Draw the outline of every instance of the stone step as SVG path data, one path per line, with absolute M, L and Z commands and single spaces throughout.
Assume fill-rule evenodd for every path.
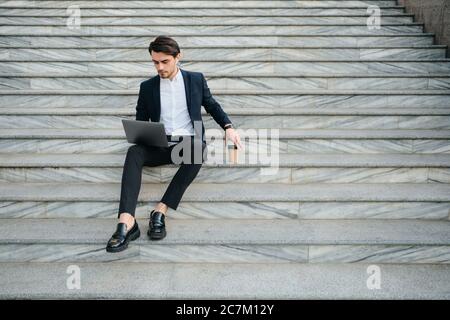
M 444 184 L 357 184 L 303 184 L 291 185 L 270 183 L 264 184 L 234 184 L 231 189 L 229 185 L 221 184 L 192 184 L 182 198 L 186 201 L 216 202 L 281 201 L 292 202 L 377 202 L 381 201 L 414 202 L 450 202 L 450 184 Z M 105 202 L 118 201 L 120 196 L 120 184 L 108 183 L 78 183 L 74 184 L 54 183 L 10 183 L 0 185 L 0 201 L 7 201 L 101 201 Z M 158 201 L 165 190 L 165 186 L 160 184 L 142 184 L 138 201 Z
M 202 7 L 182 8 L 169 8 L 165 7 L 151 8 L 143 8 L 140 6 L 136 8 L 122 8 L 119 10 L 116 8 L 84 8 L 82 11 L 82 17 L 114 17 L 123 16 L 127 17 L 140 16 L 153 16 L 164 17 L 181 16 L 198 17 L 213 16 L 217 17 L 228 16 L 243 16 L 247 17 L 260 16 L 296 16 L 300 15 L 305 16 L 362 16 L 369 16 L 374 13 L 367 10 L 368 7 L 366 3 L 364 6 L 343 8 L 335 7 L 314 7 L 306 8 L 292 7 L 288 8 L 270 7 L 256 7 L 250 8 L 246 7 L 234 8 L 225 8 L 216 6 L 207 8 Z M 2 8 L 2 16 L 14 17 L 19 16 L 44 17 L 68 17 L 67 7 L 74 4 L 71 2 L 70 4 L 61 8 Z M 402 6 L 384 6 L 379 8 L 383 11 L 382 16 L 404 14 L 406 9 Z M 184 6 L 185 3 L 178 3 Z
M 416 153 L 450 153 L 450 146 L 448 142 L 450 135 L 450 130 L 341 130 L 309 129 L 305 130 L 297 129 L 249 129 L 240 131 L 244 149 L 239 156 L 243 161 L 258 154 L 268 156 L 280 153 L 300 154 L 311 153 Z M 0 150 L 4 153 L 123 153 L 131 146 L 126 139 L 123 129 L 47 129 L 0 129 Z M 208 148 L 210 153 L 215 152 L 219 159 L 223 159 L 224 146 L 220 139 L 224 133 L 221 129 L 207 130 Z M 213 136 L 219 139 L 214 142 L 210 142 Z
M 439 265 L 427 264 L 378 264 L 381 274 L 380 289 L 369 289 L 367 284 L 374 267 L 368 263 L 346 264 L 324 264 L 278 263 L 256 264 L 239 263 L 231 264 L 209 263 L 121 263 L 76 263 L 81 273 L 81 289 L 68 289 L 66 284 L 73 271 L 69 264 L 61 261 L 51 263 L 0 263 L 0 298 L 7 299 L 168 299 L 329 299 L 449 299 L 450 266 L 443 264 Z M 121 283 L 117 279 L 126 279 Z
M 369 17 L 367 15 L 353 16 L 322 16 L 254 16 L 250 17 L 240 16 L 223 16 L 217 19 L 217 16 L 195 16 L 191 17 L 185 16 L 178 16 L 168 17 L 160 16 L 148 17 L 144 16 L 138 17 L 115 16 L 105 17 L 82 17 L 83 26 L 98 25 L 107 25 L 111 26 L 116 25 L 185 25 L 239 25 L 243 26 L 250 25 L 306 25 L 345 24 L 362 24 L 367 23 Z M 67 25 L 67 17 L 57 17 L 51 16 L 41 17 L 25 16 L 27 17 L 17 16 L 8 17 L 0 15 L 0 25 L 32 26 L 39 25 L 45 26 L 52 25 L 56 26 Z M 413 23 L 413 14 L 398 14 L 396 15 L 380 16 L 380 25 Z
M 126 9 L 135 8 L 153 8 L 157 7 L 170 8 L 252 8 L 303 8 L 320 8 L 341 7 L 366 8 L 371 5 L 387 7 L 393 7 L 397 5 L 397 1 L 391 0 L 348 1 L 318 1 L 304 0 L 292 2 L 293 1 L 199 1 L 187 1 L 183 2 L 175 1 L 165 1 L 162 5 L 160 1 L 129 1 L 125 2 L 113 1 L 49 1 L 9 1 L 0 1 L 0 8 L 66 8 L 74 4 L 86 8 L 122 8 Z
M 281 154 L 279 160 L 280 167 L 298 169 L 299 167 L 304 168 L 331 168 L 335 167 L 348 168 L 381 168 L 385 167 L 406 168 L 413 167 L 446 168 L 450 166 L 450 155 L 442 154 L 429 155 L 425 154 L 311 154 L 300 155 L 290 154 Z M 125 154 L 78 154 L 75 158 L 71 155 L 63 154 L 44 154 L 1 154 L 0 163 L 0 168 L 34 168 L 49 167 L 68 168 L 72 167 L 87 168 L 122 168 L 125 157 Z M 233 167 L 242 168 L 257 168 L 269 166 L 265 163 L 231 164 L 215 164 L 209 160 L 204 164 L 204 168 L 229 168 Z M 166 165 L 162 167 L 177 167 L 172 165 Z
M 298 155 L 283 155 L 277 164 L 262 161 L 256 162 L 240 163 L 233 165 L 226 161 L 222 163 L 215 161 L 208 161 L 201 169 L 195 180 L 198 183 L 280 183 L 293 184 L 316 183 L 450 183 L 450 155 L 427 161 L 416 161 L 415 165 L 400 164 L 396 161 L 390 161 L 398 164 L 393 166 L 378 160 L 378 162 L 363 162 L 352 166 L 350 162 L 345 165 L 331 161 L 334 165 L 301 165 L 302 161 L 296 161 L 286 162 L 285 158 L 302 158 Z M 46 165 L 42 161 L 33 165 L 33 161 L 27 161 L 26 155 L 16 154 L 0 154 L 0 182 L 60 182 L 73 183 L 78 182 L 121 183 L 125 155 L 84 155 L 84 160 L 80 162 L 70 161 L 71 155 L 56 155 L 57 161 L 52 161 L 54 155 L 38 154 L 31 157 L 49 159 Z M 169 183 L 179 167 L 172 165 L 153 168 L 144 166 L 142 177 L 142 183 Z M 268 176 L 261 169 L 273 167 L 278 169 Z M 403 159 L 405 155 L 399 157 L 395 155 L 382 155 L 381 159 L 390 158 Z M 344 161 L 343 157 L 334 157 Z M 78 154 L 76 160 L 83 155 Z M 109 161 L 102 162 L 106 157 Z M 91 161 L 86 165 L 86 161 Z
M 234 121 L 237 117 L 250 116 L 254 117 L 271 116 L 349 116 L 395 116 L 406 115 L 411 116 L 438 115 L 445 116 L 450 114 L 450 108 L 431 107 L 427 108 L 411 107 L 396 108 L 396 107 L 385 108 L 381 107 L 377 108 L 360 108 L 352 107 L 336 109 L 334 108 L 311 108 L 299 106 L 300 107 L 282 108 L 275 108 L 269 107 L 255 108 L 225 108 L 228 115 L 232 116 Z M 0 107 L 0 115 L 29 116 L 49 116 L 53 115 L 64 116 L 135 116 L 136 112 L 135 108 L 122 108 L 118 107 L 114 108 L 107 107 L 91 108 L 86 108 L 74 106 L 61 108 L 55 107 L 56 108 L 40 107 L 22 107 L 18 108 Z M 202 109 L 201 114 L 205 116 L 204 121 L 208 121 L 207 112 Z
M 225 61 L 229 60 L 234 61 L 239 59 L 261 61 L 279 61 L 283 59 L 296 60 L 367 60 L 389 59 L 394 60 L 424 60 L 429 59 L 434 60 L 445 59 L 446 46 L 426 46 L 425 47 L 407 48 L 323 48 L 316 49 L 304 48 L 191 48 L 183 48 L 183 61 L 198 61 L 202 59 L 210 60 Z M 149 62 L 149 54 L 147 50 L 139 49 L 125 49 L 121 48 L 111 49 L 35 49 L 9 49 L 0 49 L 0 62 L 41 61 L 51 62 L 70 61 L 101 62 L 114 61 L 123 62 L 130 61 L 134 62 L 138 61 Z
M 264 128 L 273 129 L 283 128 L 288 129 L 335 129 L 339 130 L 362 129 L 381 129 L 385 130 L 402 129 L 450 130 L 450 108 L 447 108 L 445 115 L 363 115 L 295 115 L 291 114 L 281 115 L 230 115 L 233 123 L 236 127 L 243 130 Z M 137 117 L 134 115 L 64 115 L 4 115 L 0 108 L 0 129 L 73 129 L 88 129 L 92 128 L 123 129 L 122 119 L 133 120 Z M 205 115 L 204 120 L 206 129 L 218 129 L 217 124 L 210 115 Z
M 324 155 L 302 156 L 281 154 L 276 164 L 265 161 L 242 163 L 233 165 L 225 161 L 221 163 L 209 160 L 204 164 L 195 181 L 199 183 L 280 183 L 296 184 L 315 183 L 450 183 L 450 155 L 408 155 L 404 154 L 378 155 Z M 56 154 L 2 154 L 0 162 L 0 181 L 5 183 L 16 182 L 62 182 L 73 183 L 78 182 L 121 183 L 125 154 L 79 154 L 75 160 L 72 155 Z M 172 164 L 153 168 L 143 167 L 142 183 L 169 183 L 178 168 Z M 262 168 L 276 167 L 277 171 L 268 175 L 263 172 Z
M 359 263 L 449 264 L 450 260 L 450 221 L 409 221 L 387 220 L 368 221 L 349 220 L 343 221 L 241 220 L 167 220 L 167 237 L 161 242 L 156 243 L 149 241 L 146 235 L 148 228 L 148 220 L 142 221 L 140 227 L 142 234 L 140 238 L 131 244 L 128 250 L 114 255 L 103 250 L 117 222 L 112 219 L 2 219 L 0 245 L 0 262 L 110 262 L 195 263 Z
M 383 91 L 378 94 L 365 91 L 370 94 L 363 94 L 363 91 L 341 91 L 332 93 L 328 90 L 317 91 L 309 91 L 308 95 L 303 92 L 293 92 L 293 94 L 273 94 L 267 90 L 262 94 L 252 91 L 247 94 L 240 92 L 218 92 L 214 89 L 212 93 L 216 100 L 221 104 L 225 111 L 238 108 L 248 110 L 255 110 L 276 108 L 293 110 L 306 106 L 311 109 L 329 109 L 343 110 L 358 109 L 362 112 L 369 109 L 390 109 L 421 108 L 425 110 L 435 108 L 448 108 L 450 104 L 449 95 L 438 94 L 440 90 L 417 91 L 408 91 L 413 94 L 407 94 L 403 91 Z M 135 113 L 138 92 L 134 90 L 106 91 L 93 90 L 75 91 L 47 91 L 3 90 L 0 96 L 0 106 L 11 108 L 29 108 L 34 105 L 38 108 L 85 108 L 94 110 L 105 108 L 127 108 Z M 118 95 L 119 92 L 124 94 Z
M 142 236 L 131 244 L 146 246 L 197 245 L 288 245 L 377 245 L 425 245 L 434 246 L 441 245 L 445 246 L 450 245 L 450 221 L 386 220 L 375 220 L 371 221 L 355 220 L 337 221 L 325 220 L 270 220 L 192 219 L 178 220 L 172 218 L 169 212 L 166 220 L 167 236 L 163 241 L 153 242 L 146 237 L 149 219 L 138 221 Z M 12 245 L 57 244 L 90 244 L 103 245 L 110 235 L 110 229 L 116 227 L 117 219 L 74 219 L 3 219 L 0 228 L 0 246 Z M 1 259 L 6 262 L 7 257 L 2 254 Z M 308 261 L 312 262 L 327 262 L 325 261 Z
M 248 77 L 242 76 L 226 77 L 207 77 L 208 85 L 211 90 L 329 90 L 441 90 L 450 89 L 450 73 L 437 77 L 428 76 L 423 75 L 419 77 L 402 77 L 396 78 L 391 76 L 387 78 L 381 77 L 347 77 L 349 78 L 339 77 L 287 77 L 280 76 L 266 77 Z M 81 90 L 136 89 L 145 78 L 139 77 L 131 78 L 95 77 L 57 77 L 53 78 L 45 77 L 35 77 L 31 78 L 19 77 L 0 77 L 0 90 L 20 89 L 31 90 Z
M 207 70 L 215 70 L 219 72 L 237 73 L 241 71 L 248 72 L 257 69 L 259 73 L 280 73 L 284 70 L 324 76 L 328 73 L 339 74 L 353 74 L 357 73 L 370 75 L 392 73 L 396 74 L 401 73 L 427 74 L 432 73 L 450 73 L 450 59 L 402 60 L 385 59 L 352 61 L 348 60 L 310 60 L 306 59 L 286 62 L 281 60 L 263 61 L 245 60 L 247 59 L 227 61 L 210 59 L 205 61 L 185 61 L 181 64 L 181 68 L 203 72 Z M 154 67 L 152 61 L 121 62 L 117 61 L 103 62 L 97 61 L 75 62 L 54 62 L 50 63 L 46 61 L 40 62 L 31 61 L 29 62 L 21 61 L 19 62 L 0 62 L 0 69 L 7 73 L 59 73 L 63 74 L 68 73 L 86 74 L 131 72 L 145 74 L 150 72 L 154 73 Z
M 381 201 L 346 201 L 334 202 L 314 201 L 310 202 L 300 201 L 276 201 L 268 199 L 264 201 L 216 201 L 212 202 L 198 201 L 187 201 L 183 199 L 175 213 L 171 215 L 172 219 L 289 219 L 347 220 L 352 219 L 367 219 L 371 220 L 384 219 L 389 220 L 393 219 L 412 220 L 449 220 L 450 201 Z M 56 201 L 22 200 L 6 200 L 0 202 L 0 218 L 19 218 L 23 219 L 34 218 L 38 219 L 59 218 L 116 218 L 119 211 L 119 200 L 113 201 L 99 200 Z M 150 212 L 160 199 L 152 201 L 142 199 L 138 201 L 135 213 L 137 218 L 148 218 Z
M 270 36 L 272 35 L 233 36 L 219 35 L 209 36 L 177 36 L 176 39 L 182 49 L 187 46 L 213 46 L 217 47 L 232 46 L 265 46 L 269 47 L 288 46 L 313 46 L 320 47 L 324 46 L 353 47 L 381 46 L 382 47 L 390 46 L 394 47 L 403 46 L 429 46 L 434 44 L 434 34 L 430 33 L 406 33 L 408 34 L 386 35 L 377 35 L 373 34 L 359 35 L 306 35 L 302 36 L 286 35 Z M 37 47 L 41 48 L 88 47 L 102 48 L 103 47 L 122 47 L 127 48 L 131 46 L 142 48 L 147 48 L 151 39 L 147 36 L 143 37 L 117 36 L 100 37 L 96 36 L 49 36 L 2 36 L 0 39 L 0 47 L 13 47 L 32 48 Z
M 423 25 L 419 24 L 397 25 L 393 26 L 383 25 L 378 28 L 369 28 L 366 24 L 345 26 L 339 25 L 317 25 L 300 26 L 284 25 L 242 26 L 238 25 L 228 26 L 212 26 L 208 25 L 204 26 L 182 26 L 152 25 L 150 29 L 148 26 L 84 26 L 81 28 L 69 28 L 66 26 L 33 26 L 33 28 L 19 28 L 16 26 L 0 26 L 0 35 L 5 36 L 75 36 L 132 36 L 136 37 L 151 36 L 156 36 L 160 34 L 167 33 L 173 36 L 219 36 L 224 35 L 228 36 L 235 35 L 241 36 L 264 35 L 280 36 L 289 35 L 293 35 L 297 36 L 306 35 L 310 36 L 315 35 L 380 35 L 415 34 L 424 32 Z
M 450 92 L 449 90 L 392 90 L 388 91 L 382 90 L 301 90 L 291 90 L 287 89 L 283 90 L 265 90 L 259 89 L 249 90 L 229 89 L 231 90 L 219 89 L 215 89 L 214 92 L 217 95 L 273 95 L 279 96 L 294 95 L 339 95 L 343 96 L 348 95 L 380 95 L 384 94 L 389 95 L 404 95 L 409 96 L 413 95 L 420 96 L 434 95 L 447 96 Z M 137 96 L 140 91 L 131 89 L 125 90 L 113 90 L 115 89 L 105 90 L 96 89 L 94 90 L 0 90 L 0 95 L 10 95 L 14 96 L 18 94 L 24 96 L 43 95 L 62 96 L 66 95 L 95 96 L 109 95 L 120 96 L 128 95 Z

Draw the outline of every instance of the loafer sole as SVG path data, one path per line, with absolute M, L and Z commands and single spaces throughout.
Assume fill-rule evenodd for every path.
M 166 230 L 162 230 L 164 231 L 160 233 L 153 233 L 149 231 L 148 233 L 148 237 L 149 236 L 151 240 L 160 240 L 166 237 Z

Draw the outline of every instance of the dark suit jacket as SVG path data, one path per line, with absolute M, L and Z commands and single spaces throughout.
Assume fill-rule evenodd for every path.
M 196 72 L 186 71 L 180 68 L 184 81 L 188 111 L 192 122 L 197 121 L 201 121 L 201 132 L 198 132 L 198 127 L 195 133 L 199 138 L 201 136 L 203 141 L 205 141 L 204 135 L 205 131 L 201 115 L 201 106 L 203 105 L 205 109 L 223 129 L 226 124 L 230 124 L 231 122 L 219 103 L 213 98 L 209 89 L 205 78 L 202 73 Z M 136 108 L 136 120 L 158 122 L 160 121 L 161 106 L 160 101 L 160 76 L 156 75 L 140 84 L 139 96 Z

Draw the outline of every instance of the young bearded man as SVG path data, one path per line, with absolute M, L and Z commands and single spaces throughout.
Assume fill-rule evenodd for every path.
M 205 131 L 201 115 L 201 105 L 225 131 L 226 138 L 233 142 L 238 148 L 242 148 L 239 135 L 235 130 L 230 120 L 218 102 L 212 97 L 206 81 L 202 73 L 183 70 L 177 66 L 181 56 L 179 47 L 176 41 L 169 37 L 159 36 L 149 45 L 149 51 L 158 75 L 141 83 L 136 110 L 136 120 L 158 122 L 163 122 L 170 147 L 150 147 L 137 144 L 129 147 L 126 157 L 122 176 L 120 204 L 118 216 L 119 220 L 116 230 L 108 242 L 106 248 L 107 252 L 120 252 L 127 248 L 130 241 L 137 239 L 141 234 L 135 218 L 135 211 L 141 184 L 141 178 L 143 166 L 153 167 L 168 164 L 181 164 L 169 185 L 161 200 L 150 214 L 150 218 L 148 236 L 153 240 L 163 239 L 166 235 L 165 222 L 165 216 L 169 208 L 176 210 L 185 191 L 197 175 L 203 163 L 206 159 L 206 146 Z M 183 143 L 180 156 L 185 155 L 183 151 L 189 151 L 189 161 L 184 157 L 181 163 L 174 160 L 174 148 Z M 200 162 L 196 160 L 200 149 Z M 187 145 L 190 150 L 183 149 Z

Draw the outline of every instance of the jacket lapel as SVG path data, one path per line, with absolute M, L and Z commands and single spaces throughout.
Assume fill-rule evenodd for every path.
M 152 89 L 152 95 L 154 103 L 152 110 L 153 117 L 151 117 L 155 123 L 160 121 L 161 108 L 160 93 L 160 77 L 158 73 L 155 80 Z
M 185 89 L 186 99 L 188 112 L 192 121 L 191 110 L 191 80 L 189 74 L 184 70 L 180 68 L 180 70 L 182 73 Z

